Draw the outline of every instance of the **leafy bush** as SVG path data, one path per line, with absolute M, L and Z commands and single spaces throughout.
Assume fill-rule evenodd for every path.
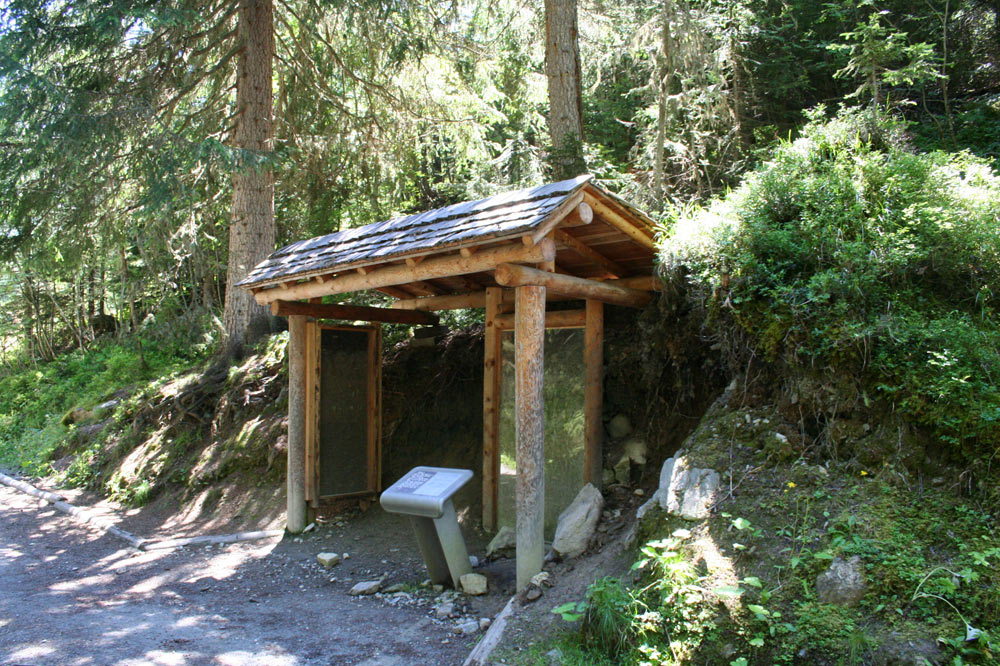
M 706 209 L 683 215 L 664 245 L 664 262 L 671 268 L 686 267 L 693 281 L 711 289 L 716 315 L 748 332 L 750 351 L 756 356 L 813 370 L 855 376 L 866 395 L 884 399 L 903 416 L 969 456 L 988 455 L 1000 445 L 1000 389 L 1000 344 L 996 300 L 1000 287 L 1000 181 L 985 161 L 965 153 L 915 153 L 907 148 L 905 125 L 890 118 L 845 111 L 825 122 L 821 110 L 813 114 L 800 139 L 779 144 L 771 160 L 749 176 L 741 187 Z

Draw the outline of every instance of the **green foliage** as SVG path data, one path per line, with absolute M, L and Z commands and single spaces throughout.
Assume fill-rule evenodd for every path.
M 993 378 L 1000 376 L 1000 339 L 994 295 L 1000 290 L 1000 181 L 984 162 L 967 154 L 915 153 L 906 150 L 902 125 L 892 120 L 848 111 L 825 123 L 817 113 L 798 141 L 781 143 L 772 159 L 727 198 L 680 221 L 675 235 L 664 244 L 667 264 L 690 266 L 693 279 L 714 288 L 716 312 L 748 332 L 752 349 L 761 357 L 830 372 L 856 372 L 868 394 L 884 399 L 902 415 L 969 456 L 990 455 L 1000 444 L 1000 390 Z
M 109 341 L 85 351 L 79 350 L 59 356 L 55 360 L 19 371 L 8 371 L 0 376 L 0 465 L 24 467 L 36 472 L 44 472 L 50 455 L 58 450 L 72 447 L 73 430 L 80 426 L 64 424 L 64 416 L 72 410 L 77 409 L 84 422 L 92 423 L 97 419 L 88 411 L 96 405 L 107 400 L 118 390 L 136 390 L 144 384 L 187 368 L 204 358 L 209 349 L 185 345 L 183 338 L 174 341 L 142 347 L 139 339 L 123 342 Z M 69 476 L 80 479 L 79 485 L 88 485 L 92 466 L 91 462 L 80 462 L 79 469 L 72 469 Z M 77 459 L 82 460 L 97 454 L 93 451 Z

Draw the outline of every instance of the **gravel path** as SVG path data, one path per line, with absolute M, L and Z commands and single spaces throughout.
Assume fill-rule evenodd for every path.
M 419 581 L 425 574 L 405 520 L 374 510 L 339 527 L 326 527 L 301 539 L 143 552 L 127 549 L 122 541 L 89 527 L 18 491 L 0 484 L 0 665 L 119 666 L 146 664 L 167 666 L 222 665 L 326 665 L 405 666 L 461 664 L 475 639 L 451 633 L 456 620 L 436 620 L 433 614 L 434 594 L 420 591 L 393 598 L 352 598 L 345 593 L 354 582 L 388 575 L 387 581 Z M 490 617 L 504 603 L 501 594 L 458 601 L 464 617 Z M 350 558 L 328 572 L 317 565 L 315 555 L 322 550 L 352 553 Z

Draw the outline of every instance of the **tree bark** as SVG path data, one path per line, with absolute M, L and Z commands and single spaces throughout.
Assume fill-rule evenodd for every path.
M 546 42 L 546 71 L 550 107 L 549 116 L 549 127 L 552 146 L 550 161 L 554 176 L 560 180 L 574 177 L 586 172 L 583 150 L 581 72 L 578 44 L 577 0 L 545 0 Z
M 229 239 L 229 249 L 224 314 L 227 352 L 233 356 L 239 355 L 246 344 L 266 333 L 269 327 L 269 315 L 266 309 L 257 305 L 250 293 L 235 286 L 257 264 L 273 251 L 275 243 L 273 174 L 267 165 L 252 164 L 253 158 L 265 158 L 273 149 L 272 63 L 274 54 L 273 0 L 240 0 L 238 27 L 242 49 L 239 55 L 237 69 L 237 106 L 239 114 L 234 134 L 234 147 L 243 152 L 233 176 L 233 200 Z
M 666 137 L 667 113 L 667 99 L 670 93 L 673 64 L 672 59 L 670 22 L 672 17 L 672 0 L 664 0 L 663 4 L 661 34 L 661 48 L 657 60 L 656 74 L 657 78 L 658 106 L 657 131 L 654 158 L 653 192 L 656 206 L 658 211 L 662 212 L 664 208 L 665 145 Z

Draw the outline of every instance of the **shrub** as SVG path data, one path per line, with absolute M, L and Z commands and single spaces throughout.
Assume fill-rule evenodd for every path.
M 684 265 L 692 281 L 710 290 L 718 322 L 731 322 L 748 333 L 750 351 L 759 357 L 824 372 L 854 375 L 866 395 L 885 399 L 892 408 L 968 456 L 990 455 L 1000 444 L 1000 389 L 1000 335 L 995 301 L 1000 288 L 1000 181 L 985 161 L 966 153 L 915 153 L 906 146 L 905 125 L 890 118 L 845 110 L 827 122 L 814 112 L 800 139 L 779 144 L 771 160 L 752 173 L 740 188 L 708 207 L 682 216 L 663 247 L 663 262 L 674 270 Z

